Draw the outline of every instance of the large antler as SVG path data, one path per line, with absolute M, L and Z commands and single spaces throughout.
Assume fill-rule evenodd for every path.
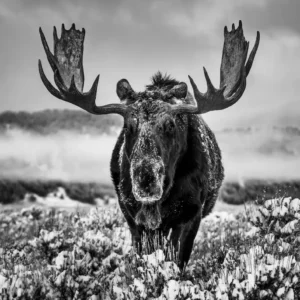
M 246 87 L 246 78 L 249 73 L 259 44 L 260 36 L 259 32 L 257 32 L 256 42 L 250 54 L 248 61 L 246 62 L 249 45 L 243 34 L 242 23 L 240 20 L 237 30 L 233 24 L 232 26 L 232 31 L 228 32 L 227 27 L 224 28 L 224 42 L 223 51 L 220 74 L 220 89 L 215 89 L 211 81 L 205 68 L 203 69 L 207 84 L 207 92 L 203 94 L 198 89 L 193 79 L 189 76 L 190 81 L 194 91 L 194 96 L 197 102 L 197 106 L 185 104 L 172 106 L 172 111 L 176 113 L 183 113 L 202 114 L 211 111 L 224 109 L 232 105 L 238 101 L 242 95 Z
M 114 113 L 122 115 L 125 115 L 127 106 L 124 104 L 110 104 L 102 106 L 96 106 L 95 102 L 99 78 L 99 74 L 93 84 L 89 92 L 84 93 L 83 90 L 84 82 L 83 59 L 83 46 L 85 34 L 85 30 L 80 31 L 75 29 L 75 25 L 74 23 L 68 31 L 62 24 L 62 31 L 60 39 L 58 39 L 56 28 L 54 27 L 53 37 L 54 39 L 54 56 L 50 51 L 46 40 L 41 28 L 39 29 L 42 42 L 50 65 L 54 73 L 54 80 L 58 88 L 58 90 L 51 84 L 45 75 L 42 66 L 40 59 L 39 62 L 39 70 L 42 81 L 50 93 L 54 96 L 60 99 L 73 104 L 93 114 L 109 114 Z

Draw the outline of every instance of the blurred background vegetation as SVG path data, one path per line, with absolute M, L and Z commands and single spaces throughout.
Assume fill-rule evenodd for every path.
M 114 130 L 121 127 L 123 123 L 122 117 L 115 115 L 104 115 L 100 117 L 95 115 L 89 114 L 83 111 L 75 110 L 62 110 L 54 109 L 52 110 L 48 109 L 43 111 L 33 112 L 26 112 L 22 111 L 18 112 L 7 111 L 0 114 L 0 128 L 3 132 L 9 128 L 18 128 L 43 135 L 56 133 L 63 130 L 81 133 L 90 133 L 109 134 L 114 133 Z

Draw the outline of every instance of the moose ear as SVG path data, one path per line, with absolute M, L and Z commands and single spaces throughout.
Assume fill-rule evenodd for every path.
M 186 98 L 188 90 L 187 84 L 183 82 L 180 82 L 180 83 L 173 87 L 170 91 L 171 95 L 178 99 L 182 99 Z
M 131 86 L 127 80 L 126 79 L 122 79 L 117 83 L 116 90 L 117 94 L 121 101 L 123 101 L 127 98 L 134 92 Z

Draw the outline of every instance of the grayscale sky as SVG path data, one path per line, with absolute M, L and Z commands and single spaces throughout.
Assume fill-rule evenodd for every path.
M 1 92 L 0 111 L 11 110 L 16 111 L 20 110 L 33 111 L 49 108 L 76 108 L 53 97 L 47 92 L 38 75 L 37 61 L 40 57 L 49 80 L 53 77 L 41 44 L 38 29 L 41 25 L 52 50 L 52 35 L 53 25 L 57 26 L 59 35 L 62 22 L 68 29 L 74 21 L 77 28 L 86 28 L 84 61 L 85 75 L 85 90 L 89 89 L 96 75 L 100 72 L 97 103 L 119 102 L 115 92 L 116 81 L 126 77 L 136 91 L 143 90 L 152 74 L 159 70 L 170 74 L 177 79 L 188 83 L 188 75 L 192 76 L 202 91 L 207 90 L 202 68 L 206 67 L 216 87 L 219 85 L 219 71 L 223 42 L 223 31 L 224 25 L 238 24 L 240 18 L 243 22 L 245 35 L 252 49 L 257 29 L 261 32 L 261 42 L 255 61 L 248 79 L 245 93 L 238 103 L 226 110 L 207 114 L 204 119 L 214 128 L 237 126 L 281 125 L 300 125 L 299 116 L 300 58 L 300 23 L 298 19 L 300 8 L 300 0 L 176 0 L 172 1 L 112 0 L 71 1 L 53 0 L 1 0 L 0 5 L 0 33 L 1 37 L 0 50 L 0 86 Z

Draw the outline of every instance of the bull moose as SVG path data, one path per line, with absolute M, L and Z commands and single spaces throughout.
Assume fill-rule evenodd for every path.
M 120 207 L 130 228 L 134 245 L 141 250 L 141 238 L 144 233 L 159 232 L 161 236 L 169 236 L 171 242 L 177 250 L 179 267 L 183 269 L 190 257 L 195 237 L 202 219 L 213 210 L 224 175 L 220 150 L 213 133 L 203 119 L 201 114 L 230 107 L 240 99 L 246 87 L 246 78 L 250 71 L 259 44 L 260 36 L 258 31 L 256 41 L 247 61 L 249 43 L 245 40 L 241 20 L 238 27 L 232 26 L 232 30 L 224 29 L 224 42 L 220 73 L 220 89 L 215 89 L 204 67 L 204 73 L 207 84 L 207 93 L 200 93 L 193 79 L 189 76 L 194 98 L 188 90 L 187 85 L 159 72 L 152 77 L 152 81 L 143 92 L 135 92 L 127 80 L 123 79 L 117 83 L 116 90 L 120 103 L 97 106 L 95 102 L 99 78 L 98 74 L 89 92 L 84 92 L 83 49 L 85 30 L 77 30 L 74 23 L 68 31 L 62 24 L 61 38 L 58 38 L 56 29 L 54 26 L 54 55 L 50 51 L 44 35 L 40 27 L 41 40 L 54 75 L 54 80 L 58 89 L 54 88 L 45 75 L 39 59 L 39 70 L 42 81 L 51 94 L 60 99 L 73 104 L 93 114 L 120 114 L 124 119 L 124 125 L 113 150 L 110 168 L 112 178 L 118 198 Z

